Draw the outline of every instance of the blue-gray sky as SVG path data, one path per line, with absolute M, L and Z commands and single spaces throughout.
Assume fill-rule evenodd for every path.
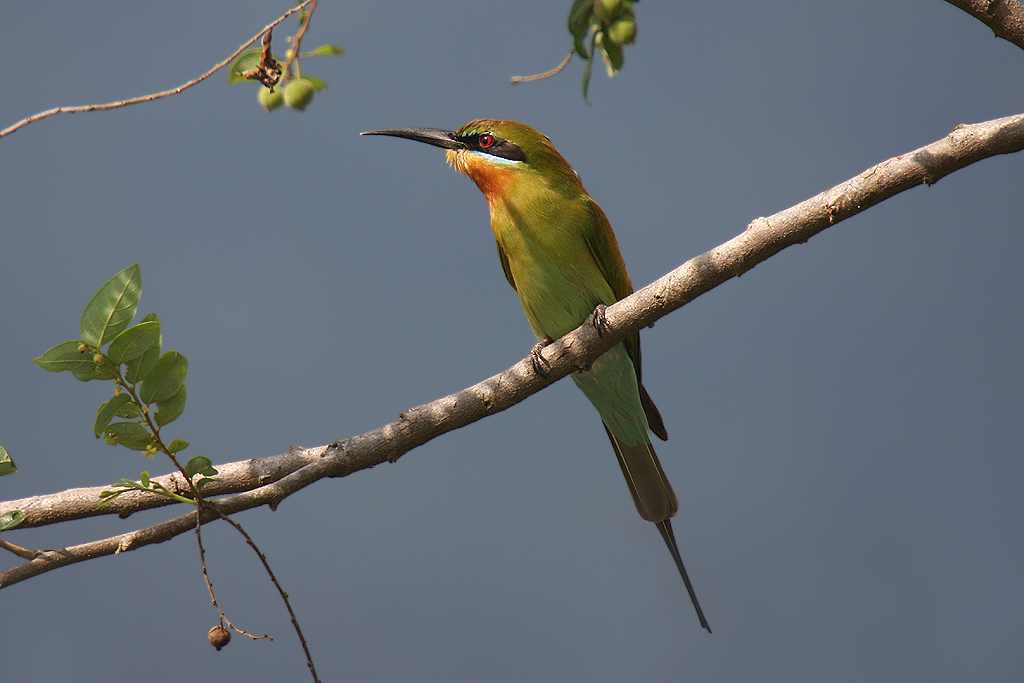
M 303 61 L 303 69 L 331 83 L 306 112 L 261 113 L 254 85 L 227 87 L 222 74 L 179 96 L 121 110 L 55 117 L 0 140 L 0 439 L 21 469 L 0 481 L 2 500 L 109 482 L 169 468 L 91 438 L 91 421 L 110 387 L 43 372 L 30 359 L 76 334 L 82 309 L 96 289 L 123 267 L 139 261 L 145 279 L 141 310 L 161 315 L 165 345 L 189 356 L 188 409 L 171 431 L 217 463 L 277 454 L 293 445 L 316 446 L 376 428 L 404 411 L 499 372 L 528 354 L 534 338 L 496 259 L 485 202 L 471 182 L 447 169 L 437 148 L 357 133 L 392 126 L 454 127 L 481 116 L 523 120 L 549 135 L 611 219 L 637 287 L 739 233 L 752 219 L 782 210 L 891 157 L 939 139 L 955 127 L 1024 110 L 1024 54 L 946 2 L 639 3 L 639 38 L 613 81 L 595 71 L 589 107 L 580 98 L 581 61 L 549 81 L 510 87 L 508 77 L 550 69 L 569 49 L 565 2 L 323 2 L 305 44 L 341 43 L 346 57 Z M 239 515 L 290 592 L 324 681 L 1010 681 L 1024 674 L 1024 359 L 1024 157 L 993 158 L 882 203 L 715 290 L 644 331 L 645 379 L 672 437 L 658 449 L 681 501 L 675 529 L 714 635 L 703 633 L 655 528 L 638 518 L 595 412 L 570 382 L 561 382 L 513 409 L 437 439 L 391 465 L 316 484 L 280 505 Z M 233 531 L 210 525 L 207 560 L 222 605 L 235 623 L 274 642 L 236 639 L 219 654 L 204 639 L 216 619 L 201 577 L 194 536 L 62 569 L 0 591 L 5 680 L 82 680 L 302 680 L 308 673 L 287 617 L 255 557 Z M 0 127 L 52 106 L 108 102 L 173 87 L 204 71 L 285 9 L 288 2 L 40 3 L 0 2 L 0 56 L 6 65 Z M 30 547 L 61 547 L 135 529 L 176 513 L 166 509 L 124 519 L 98 519 L 8 535 Z

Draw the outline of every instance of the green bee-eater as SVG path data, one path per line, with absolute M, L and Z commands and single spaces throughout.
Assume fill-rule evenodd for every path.
M 455 131 L 421 128 L 378 130 L 363 134 L 398 136 L 445 148 L 448 162 L 475 182 L 489 203 L 492 229 L 505 276 L 518 294 L 533 331 L 542 344 L 559 338 L 584 323 L 600 305 L 611 305 L 633 291 L 614 233 L 605 214 L 584 188 L 578 176 L 546 137 L 523 123 L 500 120 L 476 120 Z M 656 524 L 675 561 L 703 627 L 710 632 L 679 553 L 670 520 L 679 505 L 649 440 L 649 429 L 663 440 L 668 438 L 661 417 L 641 382 L 640 336 L 637 332 L 599 358 L 590 369 L 573 373 L 572 378 L 599 412 L 640 515 Z

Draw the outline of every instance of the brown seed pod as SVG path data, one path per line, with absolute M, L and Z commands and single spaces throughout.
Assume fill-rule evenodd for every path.
M 230 642 L 231 636 L 230 632 L 220 624 L 210 629 L 208 633 L 208 637 L 211 644 L 219 651 Z

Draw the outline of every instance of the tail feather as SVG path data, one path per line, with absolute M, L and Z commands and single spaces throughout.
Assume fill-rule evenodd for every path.
M 704 615 L 680 555 L 671 524 L 668 518 L 657 523 L 657 527 L 670 551 L 687 590 L 700 622 L 701 626 L 710 633 L 712 632 L 708 623 Z
M 629 446 L 622 443 L 605 427 L 639 514 L 647 521 L 658 522 L 673 516 L 678 508 L 678 502 L 650 442 Z
M 639 387 L 641 402 L 648 424 L 650 430 L 663 441 L 666 441 L 668 437 L 666 429 L 660 413 L 642 383 Z
M 688 592 L 702 627 L 711 632 L 681 558 L 670 521 L 678 509 L 678 502 L 650 442 L 629 446 L 621 443 L 605 426 L 606 430 L 639 513 L 644 519 L 655 523 L 671 554 Z

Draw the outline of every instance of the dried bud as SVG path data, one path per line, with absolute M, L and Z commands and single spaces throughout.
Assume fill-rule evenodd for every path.
M 230 642 L 231 636 L 230 632 L 220 624 L 210 629 L 208 636 L 210 643 L 219 651 Z

